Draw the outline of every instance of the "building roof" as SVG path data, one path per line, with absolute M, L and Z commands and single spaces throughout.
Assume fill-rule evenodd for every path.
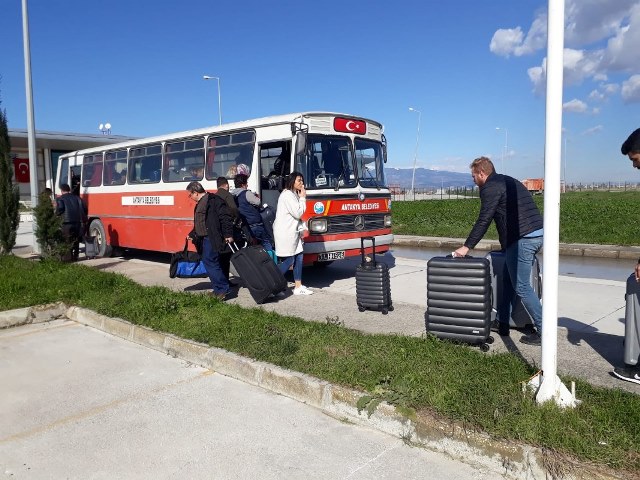
M 57 132 L 36 130 L 36 148 L 46 148 L 54 150 L 59 150 L 72 151 L 97 146 L 123 142 L 137 138 L 119 135 L 88 134 L 68 132 Z M 12 148 L 28 148 L 28 131 L 25 129 L 8 129 L 9 138 Z

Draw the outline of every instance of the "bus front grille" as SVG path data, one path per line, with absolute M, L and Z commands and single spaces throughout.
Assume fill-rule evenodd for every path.
M 329 216 L 327 217 L 328 223 L 327 234 L 334 234 L 376 230 L 385 228 L 384 225 L 384 213 L 377 213 L 375 214 L 347 215 Z

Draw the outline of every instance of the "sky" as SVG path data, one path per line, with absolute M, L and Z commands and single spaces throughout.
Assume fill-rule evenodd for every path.
M 110 122 L 112 134 L 144 137 L 218 124 L 218 93 L 216 80 L 204 80 L 202 75 L 219 76 L 223 123 L 286 113 L 316 110 L 348 113 L 382 122 L 388 143 L 388 167 L 418 167 L 467 173 L 470 161 L 482 155 L 491 157 L 498 171 L 522 179 L 544 176 L 545 112 L 546 0 L 412 0 L 324 1 L 263 0 L 227 1 L 112 0 L 108 2 L 79 0 L 29 1 L 29 20 L 35 130 L 96 133 L 100 124 Z M 621 143 L 640 125 L 640 0 L 565 0 L 562 176 L 568 183 L 604 181 L 640 181 L 620 152 Z M 0 107 L 6 110 L 10 130 L 27 128 L 21 0 L 0 0 Z

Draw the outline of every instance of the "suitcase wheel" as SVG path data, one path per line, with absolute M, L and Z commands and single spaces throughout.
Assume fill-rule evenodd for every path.
M 490 344 L 494 343 L 494 337 L 490 336 L 487 339 L 486 344 Z
M 365 307 L 359 305 L 358 308 L 358 309 L 360 312 L 364 312 L 365 311 Z
M 394 311 L 394 307 L 393 306 L 389 306 L 388 309 L 388 311 Z
M 481 351 L 485 352 L 489 351 L 490 346 L 486 343 L 484 343 L 480 345 L 480 347 Z
M 387 315 L 389 310 L 387 308 L 383 308 L 381 311 L 381 312 L 383 315 Z

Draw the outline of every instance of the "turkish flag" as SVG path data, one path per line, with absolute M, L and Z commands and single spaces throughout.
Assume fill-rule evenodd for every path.
M 28 158 L 14 158 L 14 170 L 15 174 L 16 182 L 21 183 L 30 183 L 30 179 L 29 160 Z

